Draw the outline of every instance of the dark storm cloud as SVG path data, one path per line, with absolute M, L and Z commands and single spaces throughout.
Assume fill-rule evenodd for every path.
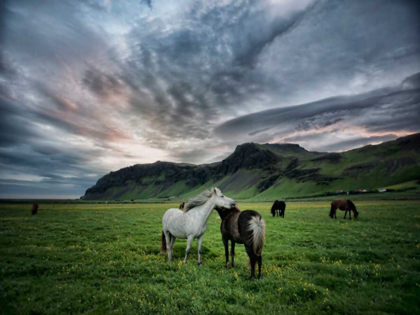
M 0 148 L 26 143 L 36 136 L 38 133 L 36 129 L 28 122 L 22 117 L 22 113 L 16 105 L 15 101 L 10 98 L 10 91 L 6 87 L 4 88 L 0 83 Z
M 292 10 L 286 14 L 272 14 L 252 1 L 241 1 L 221 6 L 196 3 L 183 15 L 183 27 L 179 27 L 178 21 L 170 21 L 169 25 L 159 18 L 152 21 L 148 19 L 140 20 L 130 34 L 131 54 L 125 61 L 123 73 L 126 83 L 135 89 L 132 104 L 135 109 L 153 123 L 153 127 L 168 137 L 208 138 L 212 136 L 208 131 L 213 127 L 215 121 L 220 119 L 220 114 L 237 111 L 234 107 L 264 91 L 263 73 L 253 71 L 255 60 L 260 51 L 276 37 L 290 29 L 301 17 L 302 11 L 309 10 L 305 5 L 297 5 L 297 12 Z M 161 28 L 167 28 L 166 32 L 162 33 Z M 254 27 L 261 23 L 260 29 Z
M 101 174 L 131 164 L 163 160 L 202 163 L 224 157 L 240 142 L 297 141 L 305 146 L 313 139 L 312 149 L 342 150 L 420 130 L 417 120 L 419 108 L 418 76 L 407 78 L 420 70 L 420 47 L 419 6 L 417 2 L 384 0 L 358 1 L 297 0 L 293 1 L 164 1 L 84 0 L 42 1 L 0 1 L 0 186 L 30 192 L 30 186 L 42 185 L 42 194 L 59 187 L 55 194 L 63 194 L 67 185 L 69 194 L 82 194 L 91 182 L 90 174 Z
M 7 197 L 8 194 L 15 198 L 19 197 L 19 193 L 34 199 L 35 194 L 40 198 L 49 198 L 55 195 L 76 197 L 83 193 L 84 188 L 95 183 L 99 174 L 105 171 L 101 168 L 92 166 L 88 167 L 86 164 L 89 155 L 94 152 L 80 150 L 77 152 L 70 150 L 66 150 L 59 146 L 55 147 L 51 144 L 35 143 L 14 148 L 12 147 L 0 149 L 0 186 L 4 186 L 0 194 L 0 198 Z M 35 175 L 38 179 L 24 180 L 16 180 L 10 179 L 16 176 L 20 178 L 22 173 L 24 178 L 28 175 Z M 94 177 L 87 175 L 97 172 Z M 30 190 L 35 187 L 36 189 Z
M 396 138 L 394 132 L 401 132 L 412 133 L 420 131 L 420 88 L 407 89 L 406 80 L 401 85 L 393 88 L 377 90 L 354 96 L 344 96 L 331 98 L 303 105 L 274 109 L 260 112 L 233 119 L 222 124 L 215 129 L 215 133 L 226 139 L 235 139 L 239 144 L 245 140 L 259 142 L 270 142 L 274 141 L 303 143 L 308 144 L 307 148 L 320 151 L 340 151 L 375 142 L 385 141 Z M 353 138 L 349 140 L 339 137 L 346 133 L 353 134 Z M 369 134 L 386 133 L 386 135 L 365 137 L 362 132 Z
M 93 68 L 89 68 L 86 72 L 83 81 L 84 85 L 90 89 L 91 91 L 100 96 L 105 96 L 111 93 L 115 93 L 115 91 L 121 88 L 121 83 L 119 79 L 113 76 L 99 71 Z
M 389 134 L 382 136 L 378 136 L 366 137 L 360 136 L 354 139 L 346 140 L 336 139 L 334 143 L 334 137 L 328 138 L 327 144 L 321 145 L 315 145 L 316 151 L 321 152 L 331 152 L 344 151 L 374 143 L 379 143 L 396 139 L 398 137 L 393 134 Z M 315 134 L 295 136 L 283 139 L 287 142 L 292 143 L 303 143 L 312 146 L 313 143 L 323 143 L 328 135 L 324 133 L 318 133 L 320 134 Z
M 415 69 L 420 70 L 418 62 L 420 48 L 415 39 L 419 38 L 416 13 L 411 10 L 409 1 L 400 7 L 391 1 L 368 3 L 318 1 L 301 4 L 286 14 L 263 9 L 272 8 L 250 1 L 219 6 L 195 3 L 183 18 L 183 26 L 166 24 L 160 19 L 140 21 L 130 34 L 131 54 L 124 63 L 130 66 L 123 71 L 127 84 L 136 88 L 131 102 L 136 111 L 148 119 L 159 134 L 152 132 L 146 135 L 152 145 L 169 148 L 173 139 L 190 138 L 203 140 L 213 138 L 212 130 L 222 115 L 236 115 L 240 111 L 253 112 L 266 108 L 296 104 L 292 101 L 320 99 L 326 96 L 368 91 L 380 87 L 394 86 Z M 343 119 L 342 114 L 332 113 L 319 114 L 317 108 L 305 108 L 304 117 L 294 129 L 299 130 L 321 129 L 336 124 Z M 356 111 L 370 108 L 370 104 L 357 102 L 351 110 Z M 172 156 L 183 160 L 186 154 L 185 150 L 171 150 Z M 251 131 L 261 135 L 254 140 L 267 140 L 261 131 L 266 127 L 262 124 L 258 129 Z M 303 112 L 292 111 L 288 116 L 297 119 Z M 372 25 L 372 19 L 384 22 Z M 190 153 L 198 158 L 194 147 Z M 415 123 L 408 130 L 417 129 Z M 398 59 L 404 67 L 394 61 Z M 251 141 L 245 137 L 240 141 Z
M 319 147 L 317 151 L 325 152 L 325 151 L 329 152 L 344 151 L 374 143 L 379 143 L 392 140 L 395 140 L 398 136 L 391 134 L 383 136 L 366 137 L 362 137 L 355 139 L 350 140 L 340 141 L 336 143 L 324 145 Z M 324 139 L 320 139 L 321 141 Z
M 28 198 L 32 199 L 37 198 L 77 198 L 80 194 L 80 186 L 84 187 L 88 187 L 92 185 L 96 182 L 96 178 L 90 177 L 72 178 L 56 176 L 49 174 L 50 177 L 46 177 L 35 183 L 31 181 L 4 179 L 0 179 L 0 198 Z

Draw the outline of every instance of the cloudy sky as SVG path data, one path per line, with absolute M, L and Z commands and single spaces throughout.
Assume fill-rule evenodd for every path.
M 294 142 L 310 150 L 325 151 L 343 151 L 371 143 L 378 143 L 420 131 L 420 64 L 420 6 L 416 0 L 346 0 L 339 1 L 285 0 L 233 1 L 161 0 L 0 0 L 0 198 L 78 198 L 103 175 L 126 166 L 160 160 L 200 164 L 221 160 L 234 150 L 236 145 L 246 142 Z

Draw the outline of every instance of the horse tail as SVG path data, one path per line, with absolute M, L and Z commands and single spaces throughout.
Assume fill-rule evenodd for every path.
M 264 246 L 265 240 L 265 221 L 259 216 L 253 216 L 249 222 L 248 229 L 250 231 L 252 231 L 253 235 L 253 249 L 254 253 L 258 256 L 261 256 L 262 250 Z
M 162 230 L 161 241 L 161 253 L 166 253 L 167 249 L 166 244 L 166 238 L 164 233 Z

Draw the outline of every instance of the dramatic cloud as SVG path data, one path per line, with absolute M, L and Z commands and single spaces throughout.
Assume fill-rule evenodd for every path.
M 205 163 L 223 158 L 241 142 L 296 142 L 309 149 L 324 151 L 346 150 L 362 145 L 389 140 L 398 136 L 419 131 L 419 76 L 411 76 L 420 71 L 420 7 L 416 1 L 373 0 L 369 1 L 286 0 L 198 1 L 105 0 L 55 1 L 10 0 L 0 2 L 0 197 L 25 197 L 79 196 L 103 174 L 129 165 L 165 160 L 178 162 Z
M 348 150 L 363 145 L 391 140 L 404 135 L 420 131 L 420 86 L 415 82 L 417 75 L 404 81 L 402 85 L 392 88 L 376 90 L 352 96 L 340 96 L 302 105 L 278 108 L 247 115 L 233 119 L 222 124 L 215 129 L 215 133 L 226 140 L 264 142 L 296 142 L 301 144 L 309 150 L 328 151 Z

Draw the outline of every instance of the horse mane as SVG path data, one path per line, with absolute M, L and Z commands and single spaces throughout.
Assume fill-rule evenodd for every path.
M 275 200 L 272 206 L 271 211 L 272 212 L 276 210 L 275 207 L 277 206 L 278 200 Z
M 193 198 L 192 198 L 185 204 L 183 212 L 187 212 L 192 209 L 196 207 L 200 206 L 207 202 L 213 195 L 214 190 L 212 187 L 211 190 L 206 190 L 201 193 L 197 196 Z
M 358 213 L 358 212 L 355 205 L 351 200 L 347 200 L 348 204 L 350 205 L 351 209 L 352 210 L 356 213 Z

